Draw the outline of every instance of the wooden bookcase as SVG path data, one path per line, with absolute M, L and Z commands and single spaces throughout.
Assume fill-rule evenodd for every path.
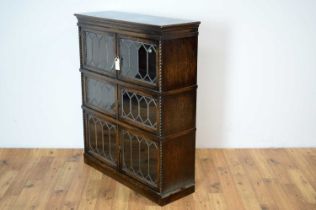
M 78 20 L 80 51 L 80 69 L 82 81 L 82 102 L 84 130 L 84 160 L 88 164 L 162 205 L 194 192 L 195 150 L 197 70 L 197 59 L 198 29 L 200 22 L 111 11 L 75 14 Z

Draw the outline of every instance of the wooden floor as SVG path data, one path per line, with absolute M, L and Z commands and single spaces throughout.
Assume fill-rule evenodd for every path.
M 316 210 L 316 149 L 269 149 L 259 150 L 255 149 L 245 150 L 204 150 L 197 150 L 196 165 L 196 192 L 184 198 L 167 205 L 163 209 L 176 209 L 183 210 L 187 209 L 242 210 L 272 210 L 276 209 L 293 210 Z M 117 210 L 126 209 L 138 210 L 145 209 L 161 209 L 159 206 L 88 166 L 83 163 L 81 150 L 5 149 L 0 149 L 0 210 L 7 209 L 13 210 L 24 209 L 109 209 Z

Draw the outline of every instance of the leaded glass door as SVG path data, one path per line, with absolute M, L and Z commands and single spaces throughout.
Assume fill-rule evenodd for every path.
M 108 164 L 113 166 L 117 166 L 118 161 L 117 156 L 118 158 L 118 149 L 116 137 L 117 129 L 117 125 L 106 120 L 95 114 L 91 113 L 85 113 L 84 116 L 86 128 L 85 148 L 87 152 L 100 159 L 107 162 Z
M 159 144 L 148 136 L 134 132 L 124 128 L 121 128 L 119 132 L 121 145 L 121 165 L 123 171 L 129 175 L 137 179 L 154 187 L 158 187 L 159 177 L 158 179 L 159 171 Z
M 116 38 L 115 33 L 103 32 L 85 29 L 84 29 L 82 33 L 83 41 L 82 43 L 83 47 L 83 64 L 84 68 L 103 74 L 105 74 L 109 76 L 116 77 L 116 73 L 114 69 L 114 60 L 116 56 Z
M 158 77 L 158 70 L 157 66 L 158 62 L 158 50 L 157 43 L 147 40 L 134 39 L 129 37 L 128 38 L 120 37 L 118 41 L 119 45 L 119 51 L 121 63 L 121 69 L 119 73 L 119 79 L 126 80 L 132 82 L 149 86 L 156 86 Z
M 157 131 L 159 123 L 158 97 L 138 90 L 133 89 L 120 86 L 119 89 L 119 95 L 120 97 L 119 102 L 120 106 L 119 111 L 119 118 L 131 124 L 139 127 L 149 131 Z
M 117 103 L 117 97 L 116 95 L 117 85 L 108 81 L 92 77 L 87 76 L 83 76 L 84 96 L 84 104 L 95 110 L 111 115 L 114 117 L 118 116 L 117 115 L 116 105 Z

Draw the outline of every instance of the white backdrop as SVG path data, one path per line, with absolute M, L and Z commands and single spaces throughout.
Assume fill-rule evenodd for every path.
M 173 1 L 169 0 L 151 1 L 140 0 L 126 1 L 121 0 L 109 1 L 101 0 L 93 1 L 75 0 L 59 1 L 37 0 L 20 1 L 16 0 L 1 0 L 0 5 L 0 134 L 0 147 L 82 147 L 83 144 L 79 64 L 78 36 L 74 14 L 78 12 L 108 10 L 117 10 L 197 20 L 201 21 L 199 41 L 198 86 L 197 147 L 316 147 L 316 0 L 280 0 L 276 1 L 256 0 L 217 0 Z

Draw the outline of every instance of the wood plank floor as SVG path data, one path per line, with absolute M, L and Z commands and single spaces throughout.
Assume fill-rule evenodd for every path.
M 162 209 L 176 209 L 183 210 L 187 209 L 242 210 L 273 210 L 277 209 L 292 210 L 316 210 L 316 149 L 229 149 L 225 150 L 201 149 L 197 151 L 196 164 L 196 192 L 182 199 L 165 206 Z M 136 210 L 147 209 L 161 209 L 159 206 L 83 163 L 81 150 L 28 149 L 0 149 L 0 209 L 16 210 L 21 209 L 109 209 L 117 210 L 126 209 Z

